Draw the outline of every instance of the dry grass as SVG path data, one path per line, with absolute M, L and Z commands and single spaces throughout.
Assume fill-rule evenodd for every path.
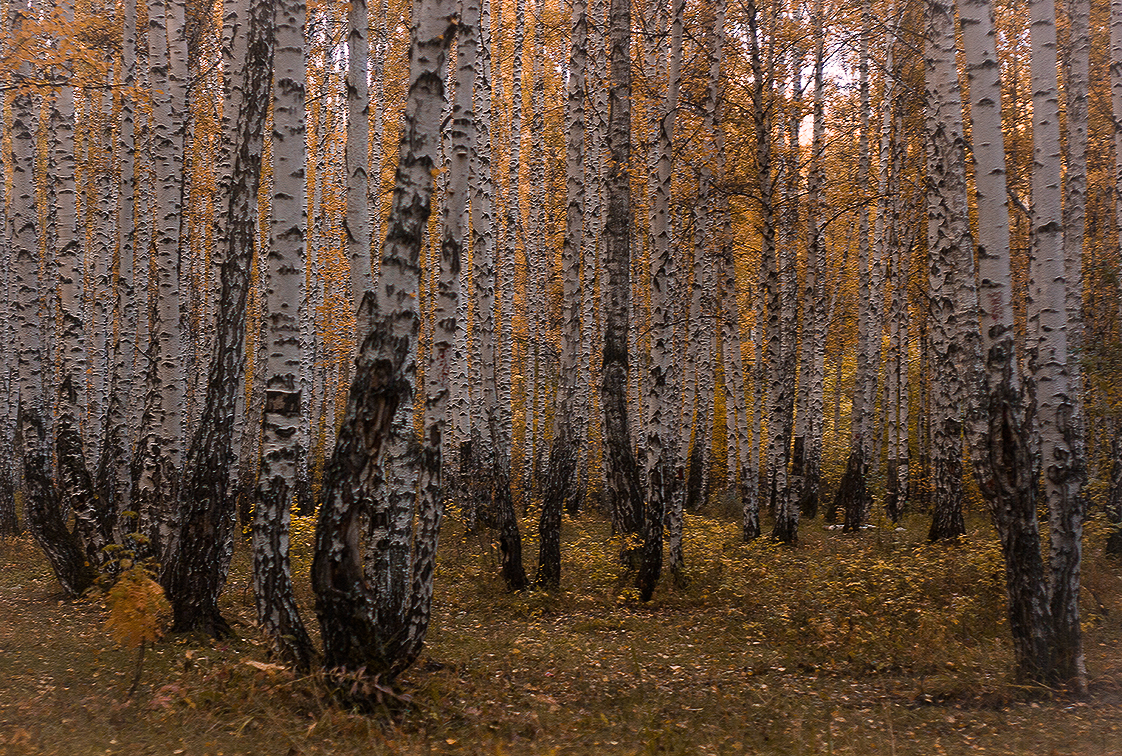
M 567 520 L 563 591 L 512 595 L 501 590 L 493 545 L 484 536 L 466 536 L 451 517 L 444 535 L 432 630 L 425 656 L 400 682 L 411 703 L 394 713 L 371 717 L 332 703 L 321 678 L 299 677 L 268 662 L 267 647 L 254 627 L 244 551 L 237 556 L 224 608 L 241 637 L 225 643 L 190 637 L 168 637 L 150 652 L 138 694 L 124 704 L 134 652 L 114 648 L 104 627 L 105 611 L 97 601 L 62 602 L 40 554 L 28 540 L 0 541 L 0 754 L 279 754 L 742 754 L 1122 754 L 1122 564 L 1102 559 L 1100 528 L 1088 527 L 1084 612 L 1092 696 L 1085 701 L 1020 689 L 1009 680 L 1011 657 L 1003 615 L 999 555 L 985 522 L 970 523 L 975 536 L 955 547 L 923 544 L 926 523 L 918 517 L 902 532 L 883 526 L 853 537 L 823 530 L 820 523 L 804 523 L 802 544 L 794 551 L 767 542 L 739 545 L 735 523 L 701 517 L 688 518 L 688 586 L 676 589 L 666 580 L 649 604 L 641 604 L 618 578 L 614 548 L 600 519 Z M 297 571 L 306 575 L 307 526 L 297 529 Z M 297 586 L 309 621 L 311 598 L 305 582 Z

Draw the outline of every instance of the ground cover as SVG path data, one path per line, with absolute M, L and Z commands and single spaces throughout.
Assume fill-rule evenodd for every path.
M 562 591 L 506 594 L 497 576 L 497 552 L 487 534 L 466 535 L 453 515 L 445 528 L 430 639 L 421 661 L 386 696 L 386 709 L 367 714 L 333 700 L 321 675 L 300 676 L 269 659 L 266 643 L 255 628 L 245 548 L 238 552 L 223 604 L 238 637 L 223 641 L 168 635 L 148 652 L 138 691 L 126 701 L 136 651 L 117 648 L 106 629 L 103 600 L 63 601 L 43 559 L 29 539 L 0 540 L 0 754 L 173 754 L 665 754 L 1122 754 L 1122 565 L 1102 557 L 1104 530 L 1096 521 L 1088 525 L 1083 602 L 1091 693 L 1087 699 L 1015 686 L 1002 604 L 1000 555 L 985 520 L 971 521 L 971 536 L 955 546 L 925 544 L 925 519 L 916 515 L 900 531 L 884 524 L 853 536 L 826 530 L 820 522 L 804 523 L 799 548 L 739 543 L 734 519 L 688 515 L 685 585 L 665 579 L 651 602 L 642 605 L 619 575 L 606 521 L 591 514 L 566 524 Z M 310 522 L 298 522 L 293 534 L 299 597 L 310 625 L 312 601 L 306 577 L 310 554 Z M 528 537 L 527 560 L 537 552 Z

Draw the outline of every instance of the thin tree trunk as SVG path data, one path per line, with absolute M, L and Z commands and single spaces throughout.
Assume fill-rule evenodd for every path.
M 578 495 L 578 436 L 581 426 L 574 413 L 577 407 L 579 372 L 579 352 L 582 342 L 581 305 L 582 298 L 581 257 L 584 242 L 583 221 L 585 198 L 584 166 L 585 108 L 588 30 L 587 6 L 584 0 L 573 0 L 571 10 L 569 74 L 566 98 L 566 221 L 562 252 L 563 289 L 560 382 L 554 414 L 553 438 L 539 529 L 540 542 L 539 563 L 535 582 L 546 589 L 560 586 L 561 574 L 560 532 L 563 506 Z
M 637 586 L 644 601 L 650 598 L 659 577 L 662 553 L 662 512 L 648 511 L 639 484 L 639 472 L 631 444 L 627 402 L 630 279 L 631 231 L 632 214 L 630 192 L 631 125 L 630 8 L 627 0 L 612 0 L 609 14 L 610 77 L 607 142 L 608 168 L 606 191 L 608 209 L 605 227 L 606 315 L 604 337 L 602 399 L 604 420 L 608 493 L 614 528 L 626 540 L 620 557 L 628 568 L 636 571 Z M 631 538 L 641 539 L 634 544 Z

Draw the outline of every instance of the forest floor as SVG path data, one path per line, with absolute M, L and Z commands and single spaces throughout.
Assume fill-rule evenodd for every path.
M 915 514 L 900 531 L 884 523 L 855 536 L 825 529 L 821 521 L 803 521 L 799 547 L 739 543 L 735 518 L 687 516 L 686 584 L 664 579 L 652 601 L 642 605 L 618 575 L 616 548 L 601 517 L 566 520 L 562 591 L 508 594 L 497 579 L 497 551 L 487 535 L 466 536 L 453 515 L 446 520 L 430 638 L 420 662 L 402 677 L 393 713 L 364 714 L 330 702 L 321 676 L 299 676 L 272 661 L 255 626 L 246 548 L 240 548 L 223 601 L 238 638 L 217 642 L 190 636 L 166 636 L 148 652 L 139 690 L 126 702 L 136 651 L 116 648 L 105 627 L 106 611 L 100 598 L 66 602 L 30 538 L 0 541 L 0 754 L 259 755 L 364 754 L 961 754 L 1122 754 L 1122 563 L 1103 558 L 1104 527 L 1093 521 L 1087 527 L 1083 612 L 1091 693 L 1084 699 L 1013 684 L 997 538 L 983 518 L 971 519 L 971 535 L 955 545 L 926 545 L 926 518 Z M 294 527 L 294 572 L 306 622 L 315 625 L 307 579 L 311 522 L 299 520 Z M 537 555 L 534 513 L 523 520 L 527 567 Z

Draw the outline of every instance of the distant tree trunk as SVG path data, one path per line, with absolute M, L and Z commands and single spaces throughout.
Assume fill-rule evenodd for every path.
M 17 453 L 22 469 L 25 513 L 28 529 L 45 554 L 65 593 L 71 597 L 80 596 L 93 582 L 96 576 L 77 537 L 67 529 L 56 491 L 50 477 L 46 422 L 50 407 L 44 389 L 44 358 L 42 300 L 40 276 L 40 230 L 36 205 L 34 180 L 36 117 L 31 89 L 16 89 L 11 105 L 11 154 L 12 186 L 7 233 L 14 255 L 13 276 L 19 406 L 17 412 Z M 13 4 L 9 9 L 12 33 L 18 37 L 27 12 Z M 31 74 L 31 64 L 23 63 L 17 73 L 26 78 Z
M 245 67 L 244 94 L 230 136 L 235 140 L 231 148 L 230 175 L 218 219 L 221 232 L 218 239 L 222 261 L 220 299 L 218 303 L 215 346 L 210 364 L 203 413 L 187 454 L 180 489 L 181 528 L 176 549 L 170 550 L 164 568 L 164 584 L 173 609 L 175 631 L 201 630 L 216 637 L 230 633 L 229 625 L 219 612 L 218 598 L 226 580 L 236 522 L 236 499 L 231 496 L 229 477 L 223 473 L 238 463 L 232 448 L 238 393 L 243 391 L 242 378 L 245 372 L 246 310 L 258 216 L 253 211 L 260 181 L 264 131 L 268 109 L 274 40 L 273 4 L 259 0 L 252 0 L 246 20 L 246 58 L 233 64 Z
M 439 519 L 422 510 L 413 557 L 402 564 L 390 558 L 391 573 L 369 581 L 364 575 L 361 538 L 362 516 L 367 500 L 373 503 L 369 514 L 377 536 L 389 525 L 412 491 L 392 491 L 395 479 L 378 484 L 381 472 L 389 461 L 414 469 L 418 463 L 417 440 L 393 435 L 411 432 L 412 422 L 401 423 L 400 412 L 413 410 L 406 396 L 412 392 L 416 371 L 416 340 L 419 327 L 418 296 L 422 236 L 430 212 L 434 169 L 438 163 L 441 115 L 448 50 L 454 37 L 455 3 L 450 0 L 418 0 L 414 3 L 409 88 L 393 201 L 383 253 L 375 313 L 361 348 L 343 425 L 325 479 L 324 498 L 318 519 L 312 577 L 324 645 L 325 666 L 392 678 L 410 665 L 419 653 L 428 623 L 434 551 Z M 412 523 L 415 507 L 409 502 L 406 519 Z M 387 460 L 390 453 L 407 455 L 403 460 Z M 383 538 L 400 537 L 401 533 L 387 534 Z
M 826 250 L 823 218 L 826 186 L 824 169 L 825 137 L 825 36 L 822 0 L 816 0 L 812 14 L 815 41 L 811 153 L 807 174 L 807 253 L 804 283 L 804 311 L 800 379 L 795 447 L 802 441 L 803 468 L 802 483 L 798 505 L 802 516 L 813 519 L 818 512 L 821 478 L 821 460 L 824 408 L 823 397 L 824 383 L 826 310 L 825 293 Z
M 372 287 L 370 207 L 368 170 L 369 164 L 368 23 L 368 12 L 365 0 L 355 0 L 348 6 L 348 65 L 345 84 L 347 99 L 347 137 L 346 146 L 347 198 L 345 223 L 350 264 L 350 277 L 354 306 L 356 310 L 356 342 L 360 344 L 367 330 L 370 313 L 361 308 L 365 295 Z M 382 139 L 380 132 L 375 139 L 376 143 Z
M 862 208 L 858 214 L 858 324 L 856 377 L 853 395 L 849 457 L 833 507 L 844 510 L 844 531 L 856 531 L 864 524 L 871 500 L 867 478 L 872 454 L 871 419 L 876 407 L 868 406 L 868 398 L 876 393 L 869 390 L 869 384 L 876 381 L 876 368 L 872 363 L 872 340 L 880 335 L 873 332 L 873 312 L 870 273 L 869 213 Z M 870 120 L 871 116 L 868 39 L 872 31 L 870 0 L 863 0 L 859 41 L 859 79 L 860 121 L 858 146 L 857 191 L 862 194 L 868 191 L 870 170 Z
M 967 316 L 957 307 L 956 290 L 966 276 L 973 278 L 973 244 L 969 230 L 966 193 L 965 150 L 960 96 L 956 67 L 953 5 L 946 0 L 928 0 L 928 29 L 926 53 L 927 85 L 928 198 L 929 302 L 930 317 L 929 354 L 933 362 L 932 403 L 932 462 L 934 474 L 934 515 L 928 538 L 933 541 L 957 538 L 965 533 L 962 506 L 963 493 L 961 379 L 959 374 L 961 341 L 957 332 L 957 318 Z M 968 261 L 969 267 L 956 269 L 958 261 Z
M 778 372 L 773 372 L 771 378 L 774 401 L 769 422 L 769 450 L 774 436 L 778 456 L 775 460 L 770 502 L 775 518 L 773 537 L 783 543 L 794 544 L 798 541 L 799 500 L 805 461 L 805 444 L 798 450 L 797 467 L 793 467 L 791 448 L 796 381 L 798 304 L 797 299 L 797 248 L 799 212 L 798 188 L 801 174 L 799 162 L 799 124 L 801 120 L 801 70 L 803 63 L 801 51 L 797 45 L 789 51 L 790 91 L 789 112 L 778 133 L 778 144 L 781 150 L 786 146 L 787 154 L 776 161 L 779 167 L 770 192 L 774 203 L 777 187 L 781 188 L 783 213 L 772 211 L 777 227 L 776 259 L 779 276 L 778 287 Z M 782 145 L 785 136 L 788 144 Z
M 1032 64 L 1034 170 L 1032 185 L 1032 244 L 1029 311 L 1030 346 L 1029 360 L 1036 401 L 1036 425 L 1040 438 L 1039 459 L 1044 472 L 1041 490 L 1048 505 L 1051 547 L 1049 588 L 1054 628 L 1054 679 L 1085 691 L 1086 679 L 1078 605 L 1082 543 L 1082 525 L 1086 502 L 1082 489 L 1085 476 L 1078 400 L 1073 398 L 1069 351 L 1061 176 L 1062 166 L 1054 2 L 1030 0 Z

